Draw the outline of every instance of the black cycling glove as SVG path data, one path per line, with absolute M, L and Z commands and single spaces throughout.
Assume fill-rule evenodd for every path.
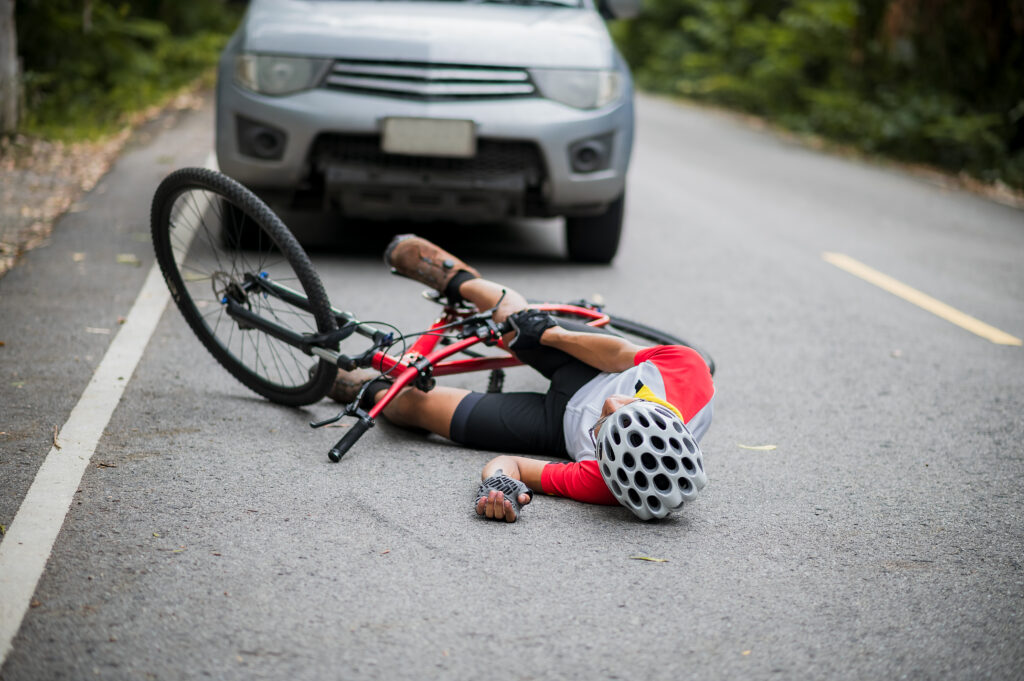
M 529 308 L 520 311 L 508 317 L 508 321 L 515 333 L 514 337 L 508 345 L 509 349 L 516 351 L 527 350 L 541 347 L 540 338 L 545 330 L 556 325 L 551 316 L 545 312 Z

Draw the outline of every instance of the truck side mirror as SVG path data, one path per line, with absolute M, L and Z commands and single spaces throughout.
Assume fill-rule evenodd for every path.
M 597 0 L 598 8 L 601 15 L 606 19 L 629 19 L 634 17 L 639 13 L 642 8 L 643 0 Z

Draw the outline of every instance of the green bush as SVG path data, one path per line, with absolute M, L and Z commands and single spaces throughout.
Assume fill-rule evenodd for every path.
M 989 181 L 1000 179 L 1015 187 L 1024 187 L 1024 77 L 1024 5 L 990 0 L 964 0 L 954 3 L 922 3 L 915 0 L 649 0 L 646 12 L 635 20 L 613 26 L 614 35 L 634 69 L 639 87 L 710 101 L 765 116 L 791 129 L 818 134 L 872 152 L 967 172 Z
M 105 2 L 93 0 L 85 12 L 83 3 L 76 0 L 24 0 L 16 4 L 19 51 L 23 61 L 25 101 L 22 129 L 26 132 L 53 138 L 72 139 L 100 136 L 118 127 L 126 114 L 155 104 L 213 67 L 240 11 L 221 2 Z

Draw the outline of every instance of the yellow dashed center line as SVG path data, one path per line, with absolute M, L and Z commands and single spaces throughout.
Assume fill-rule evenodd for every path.
M 881 288 L 941 318 L 996 344 L 1015 346 L 1022 346 L 1022 340 L 960 311 L 856 260 L 841 253 L 825 252 L 822 256 L 825 261 L 847 272 Z

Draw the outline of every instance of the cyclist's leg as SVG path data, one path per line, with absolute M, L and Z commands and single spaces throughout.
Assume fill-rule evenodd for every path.
M 437 386 L 427 393 L 412 387 L 404 388 L 385 408 L 382 413 L 391 423 L 402 427 L 423 429 L 470 447 L 494 451 L 543 454 L 558 456 L 565 456 L 564 438 L 562 434 L 562 412 L 565 407 L 553 404 L 550 396 L 537 393 L 482 393 L 446 386 Z M 375 396 L 375 401 L 383 396 L 386 390 L 379 390 Z
M 450 430 L 453 416 L 459 404 L 471 391 L 465 389 L 446 386 L 436 386 L 430 392 L 424 392 L 413 387 L 404 388 L 384 409 L 382 413 L 388 420 L 396 425 L 407 428 L 418 428 L 426 430 L 446 438 L 450 438 Z M 385 395 L 386 389 L 380 389 L 373 398 L 375 402 Z
M 479 309 L 486 309 L 499 305 L 492 318 L 497 322 L 502 322 L 510 315 L 527 307 L 527 301 L 520 293 L 494 281 L 478 277 L 465 280 L 458 287 L 458 294 Z M 524 363 L 534 368 L 547 378 L 551 379 L 558 370 L 570 363 L 582 363 L 561 350 L 545 347 L 541 347 L 516 353 L 518 358 Z M 565 328 L 581 332 L 606 333 L 605 331 L 572 320 L 556 319 L 556 323 Z M 506 344 L 512 340 L 513 334 L 507 333 L 504 338 Z
M 527 307 L 527 300 L 518 292 L 497 282 L 482 278 L 472 278 L 464 281 L 458 288 L 458 294 L 464 300 L 472 304 L 479 310 L 486 310 L 498 304 L 498 308 L 493 315 L 493 319 L 497 322 L 502 322 L 510 315 Z

